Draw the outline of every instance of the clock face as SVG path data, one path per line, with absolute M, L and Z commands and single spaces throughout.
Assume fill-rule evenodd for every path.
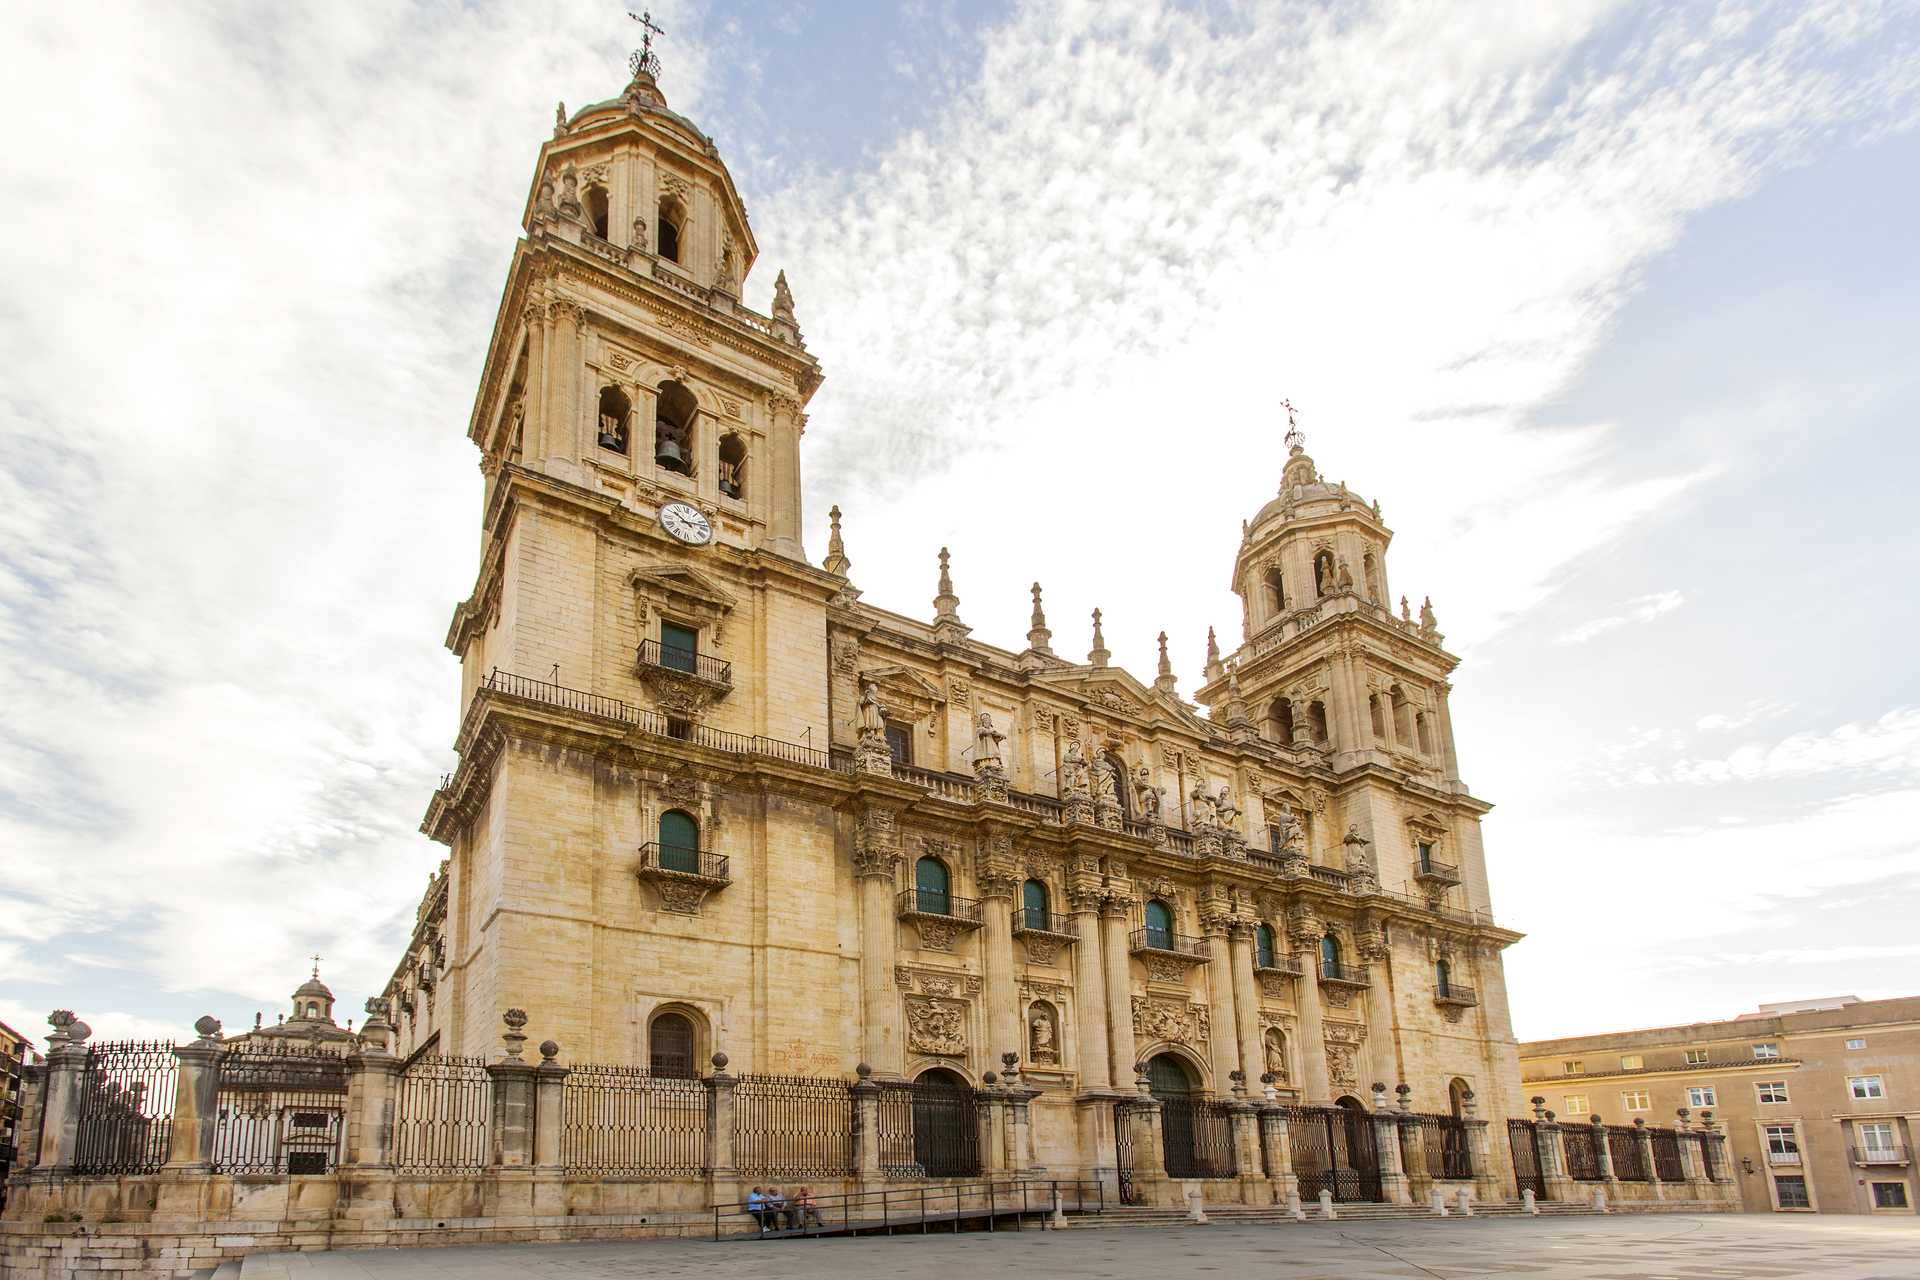
M 663 529 L 679 541 L 691 545 L 704 545 L 712 542 L 713 530 L 707 519 L 699 510 L 685 503 L 675 502 L 662 507 L 659 514 L 659 522 Z

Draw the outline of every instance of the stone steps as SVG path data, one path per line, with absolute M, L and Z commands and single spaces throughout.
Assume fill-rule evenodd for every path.
M 1102 1214 L 1068 1215 L 1068 1229 L 1134 1226 L 1178 1226 L 1187 1222 L 1187 1211 L 1179 1208 L 1130 1206 L 1110 1209 Z M 1431 1220 L 1436 1216 L 1425 1205 L 1366 1204 L 1335 1205 L 1336 1221 Z M 1284 1206 L 1219 1205 L 1206 1208 L 1208 1220 L 1224 1224 L 1290 1224 L 1298 1222 Z M 1472 1209 L 1475 1216 L 1503 1217 L 1528 1216 L 1523 1201 L 1476 1203 Z M 1586 1204 L 1543 1201 L 1538 1203 L 1538 1216 L 1591 1216 L 1594 1211 Z M 1305 1206 L 1306 1223 L 1322 1221 L 1316 1204 Z M 1458 1217 L 1450 1208 L 1449 1217 Z

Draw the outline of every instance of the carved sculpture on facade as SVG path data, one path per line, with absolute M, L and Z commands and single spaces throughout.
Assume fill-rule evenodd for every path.
M 1263 1057 L 1265 1071 L 1275 1077 L 1277 1081 L 1286 1082 L 1289 1078 L 1286 1048 L 1286 1033 L 1278 1027 L 1268 1027 L 1263 1036 Z
M 1118 772 L 1111 758 L 1103 753 L 1094 758 L 1089 769 L 1095 817 L 1099 827 L 1116 831 L 1122 827 L 1122 813 L 1118 798 Z
M 886 740 L 884 719 L 885 708 L 880 701 L 877 684 L 863 679 L 858 710 L 858 739 L 857 762 L 861 772 L 890 776 L 892 771 L 892 753 Z
M 1193 1047 L 1204 1045 L 1210 1040 L 1210 1013 L 1206 1006 L 1185 1004 L 1174 1000 L 1136 996 L 1132 1000 L 1133 1028 L 1137 1038 L 1151 1042 L 1178 1043 Z
M 907 1032 L 907 1046 L 911 1052 L 930 1056 L 959 1057 L 967 1053 L 966 1016 L 967 1006 L 959 1001 L 935 997 L 909 996 L 905 999 Z
M 1029 1037 L 1028 1060 L 1035 1065 L 1052 1066 L 1059 1064 L 1059 1040 L 1056 1014 L 1052 1006 L 1044 1001 L 1037 1001 L 1029 1007 L 1028 1027 Z
M 1228 785 L 1223 784 L 1214 805 L 1215 820 L 1222 828 L 1237 834 L 1240 809 L 1232 796 Z
M 1342 842 L 1344 851 L 1345 868 L 1349 876 L 1349 886 L 1355 890 L 1378 890 L 1380 886 L 1375 861 L 1371 851 L 1371 841 L 1360 834 L 1357 825 L 1350 825 Z

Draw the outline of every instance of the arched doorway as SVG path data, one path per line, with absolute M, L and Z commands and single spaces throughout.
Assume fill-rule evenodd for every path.
M 1169 1177 L 1199 1178 L 1231 1175 L 1234 1171 L 1230 1120 L 1224 1105 L 1206 1098 L 1196 1071 L 1176 1054 L 1163 1051 L 1146 1063 L 1150 1092 L 1161 1107 L 1163 1162 Z
M 930 1177 L 972 1177 L 980 1174 L 979 1138 L 974 1091 L 963 1078 L 948 1069 L 936 1068 L 923 1072 L 911 1085 L 915 1163 Z

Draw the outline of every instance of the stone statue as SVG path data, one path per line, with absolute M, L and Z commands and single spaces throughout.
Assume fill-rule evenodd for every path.
M 1281 850 L 1285 852 L 1297 852 L 1300 839 L 1300 826 L 1295 820 L 1290 806 L 1282 805 L 1279 828 Z
M 1000 747 L 1005 735 L 998 731 L 989 712 L 981 711 L 976 715 L 975 750 L 973 765 L 976 771 L 999 770 L 1003 768 Z
M 884 736 L 884 725 L 883 718 L 885 709 L 879 700 L 877 687 L 872 681 L 862 681 L 858 718 L 859 733 L 863 739 L 874 736 Z
M 1158 825 L 1162 820 L 1162 806 L 1161 789 L 1152 784 L 1150 773 L 1146 765 L 1142 763 L 1135 772 L 1135 792 L 1138 797 L 1142 816 L 1148 823 Z
M 1343 559 L 1339 564 L 1336 582 L 1341 591 L 1352 591 L 1354 587 L 1354 581 L 1348 564 Z
M 564 101 L 559 101 L 556 105 L 554 137 L 558 138 L 565 135 L 567 131 L 567 122 Z
M 1437 629 L 1437 620 L 1429 597 L 1424 599 L 1420 614 L 1420 627 L 1423 632 L 1431 633 Z
M 1204 782 L 1196 782 L 1190 796 L 1194 809 L 1194 819 L 1196 826 L 1212 826 L 1217 824 L 1218 818 L 1216 801 L 1208 792 Z
M 1223 783 L 1215 804 L 1216 821 L 1219 825 L 1230 828 L 1236 826 L 1240 811 L 1231 796 L 1229 787 Z
M 1065 796 L 1085 793 L 1087 787 L 1086 764 L 1078 739 L 1069 739 L 1065 747 L 1059 773 L 1061 794 Z
M 1401 614 L 1404 622 L 1412 623 L 1412 617 L 1407 597 L 1403 594 L 1400 603 Z
M 1052 1020 L 1044 1009 L 1035 1009 L 1030 1020 L 1030 1047 L 1029 1060 L 1037 1064 L 1054 1064 L 1057 1060 L 1057 1051 L 1055 1047 L 1055 1036 Z
M 644 217 L 635 217 L 633 221 L 629 247 L 646 252 L 648 243 L 647 223 Z
M 1115 769 L 1111 761 L 1103 755 L 1095 758 L 1091 765 L 1092 786 L 1095 803 L 1101 805 L 1114 805 L 1118 803 Z
M 1287 1080 L 1287 1068 L 1284 1044 L 1277 1035 L 1270 1034 L 1265 1043 L 1265 1070 L 1278 1080 Z
M 577 218 L 583 216 L 583 209 L 577 196 L 577 179 L 573 167 L 570 163 L 562 170 L 558 208 L 562 216 Z

